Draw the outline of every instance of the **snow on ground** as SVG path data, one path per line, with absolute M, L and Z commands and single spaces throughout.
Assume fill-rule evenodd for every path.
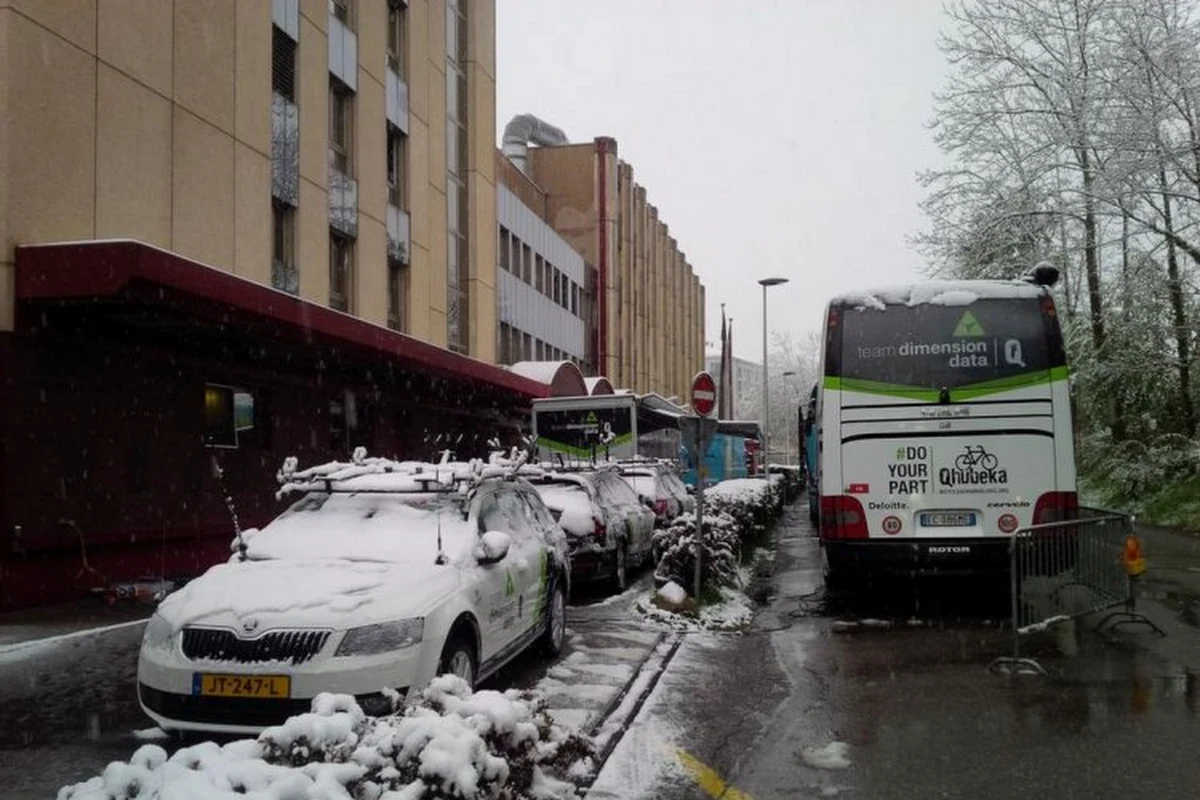
M 850 768 L 851 764 L 849 757 L 849 744 L 842 742 L 834 741 L 824 746 L 804 748 L 801 752 L 801 757 L 806 764 L 815 769 L 837 770 Z
M 670 604 L 677 605 L 684 603 L 687 598 L 687 593 L 683 588 L 673 581 L 668 581 L 666 584 L 658 589 L 657 595 Z
M 674 613 L 658 607 L 653 601 L 653 593 L 648 593 L 635 603 L 635 610 L 648 619 L 677 630 L 687 630 L 738 631 L 743 630 L 752 622 L 754 611 L 754 604 L 741 590 L 722 586 L 719 590 L 722 598 L 721 602 L 703 606 L 696 614 Z
M 112 762 L 99 777 L 59 790 L 59 800 L 115 800 L 134 797 L 231 798 L 247 795 L 276 798 L 337 798 L 366 797 L 405 800 L 451 796 L 491 798 L 508 789 L 507 797 L 561 799 L 578 797 L 575 786 L 564 779 L 580 759 L 590 759 L 590 745 L 549 722 L 534 696 L 518 692 L 470 691 L 466 683 L 452 676 L 441 676 L 402 715 L 380 718 L 367 717 L 351 696 L 323 694 L 314 699 L 311 713 L 299 715 L 263 732 L 257 739 L 238 740 L 221 746 L 211 741 L 184 748 L 169 756 L 158 744 L 143 744 L 127 763 Z
M 133 734 L 135 738 L 140 741 L 160 741 L 169 739 L 170 735 L 157 726 L 145 729 L 135 730 Z
M 640 665 L 648 656 L 661 638 L 661 631 L 647 630 L 640 626 L 628 625 L 604 630 L 603 634 L 584 635 L 570 631 L 568 655 L 548 671 L 546 676 L 536 684 L 535 691 L 545 698 L 549 713 L 558 724 L 570 729 L 585 730 L 600 723 L 601 719 L 624 690 Z

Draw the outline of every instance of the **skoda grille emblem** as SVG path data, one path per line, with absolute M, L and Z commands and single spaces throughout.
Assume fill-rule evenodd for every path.
M 245 634 L 253 634 L 258 629 L 259 623 L 257 619 L 253 618 L 248 618 L 242 621 L 242 629 Z

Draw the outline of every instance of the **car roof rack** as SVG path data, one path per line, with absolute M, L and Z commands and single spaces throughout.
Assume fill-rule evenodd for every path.
M 351 462 L 331 461 L 300 470 L 296 456 L 287 457 L 276 476 L 281 488 L 275 493 L 278 500 L 294 492 L 388 492 L 395 493 L 466 492 L 476 487 L 481 480 L 502 474 L 502 469 L 478 459 L 466 462 L 451 461 L 447 453 L 440 462 L 403 461 L 379 457 L 368 457 L 364 446 L 354 449 Z M 387 476 L 394 479 L 375 483 L 361 480 L 370 476 Z

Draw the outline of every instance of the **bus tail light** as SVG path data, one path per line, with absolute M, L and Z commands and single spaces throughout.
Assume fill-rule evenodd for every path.
M 1056 318 L 1056 308 L 1053 298 L 1049 296 L 1045 296 L 1041 298 L 1040 305 L 1043 316 L 1048 319 L 1052 319 Z
M 1066 520 L 1073 516 L 1079 507 L 1077 492 L 1048 492 L 1041 495 L 1036 502 L 1033 515 L 1033 525 Z
M 868 528 L 863 507 L 859 499 L 846 495 L 822 497 L 820 501 L 820 535 L 823 540 L 850 539 L 868 539 Z

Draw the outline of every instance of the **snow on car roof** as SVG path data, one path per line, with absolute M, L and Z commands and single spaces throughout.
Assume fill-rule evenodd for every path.
M 440 491 L 465 491 L 471 484 L 483 479 L 510 474 L 520 464 L 495 457 L 487 464 L 478 459 L 466 462 L 443 461 L 438 463 L 414 461 L 402 461 L 366 456 L 364 448 L 357 448 L 351 462 L 332 461 L 298 471 L 295 457 L 287 458 L 277 476 L 281 487 L 276 497 L 282 497 L 290 493 L 320 491 L 331 492 L 387 492 L 406 493 Z
M 857 291 L 844 294 L 834 298 L 833 304 L 884 311 L 887 305 L 901 305 L 912 306 L 926 304 L 949 306 L 962 306 L 969 305 L 980 299 L 1035 299 L 1043 296 L 1046 291 L 1044 287 L 1023 281 L 971 280 L 932 280 Z
M 260 530 L 246 534 L 247 554 L 251 559 L 283 559 L 298 560 L 331 559 L 371 562 L 433 563 L 438 553 L 438 532 L 440 527 L 444 550 L 451 558 L 469 551 L 477 537 L 461 512 L 463 502 L 459 497 L 443 494 L 414 492 L 407 494 L 365 492 L 359 493 L 309 494 Z

